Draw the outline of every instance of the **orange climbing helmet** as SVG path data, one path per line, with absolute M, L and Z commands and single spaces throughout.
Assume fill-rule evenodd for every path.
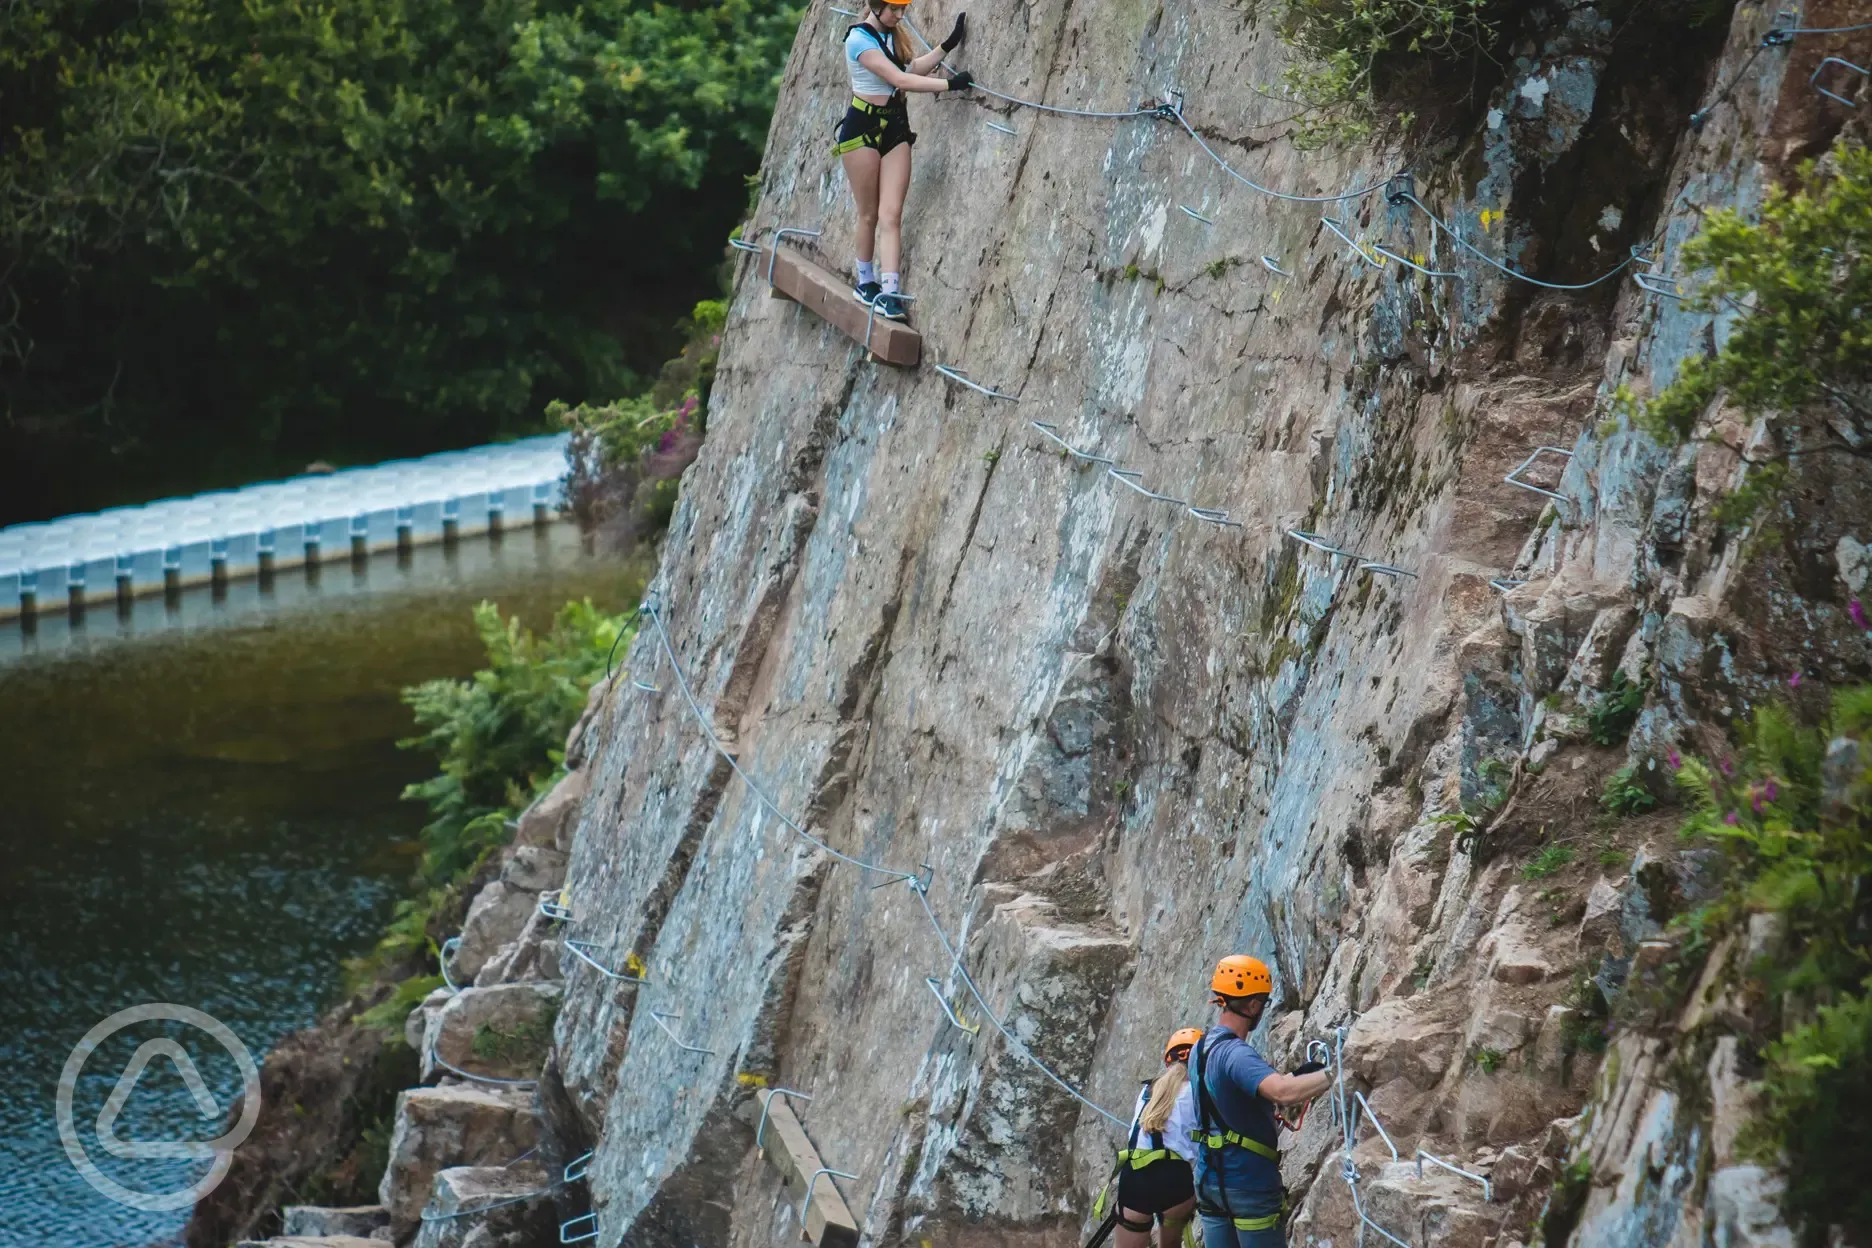
M 1165 1065 L 1185 1059 L 1191 1047 L 1202 1039 L 1203 1032 L 1200 1028 L 1184 1027 L 1173 1032 L 1166 1043 L 1163 1055 Z
M 1210 982 L 1212 992 L 1224 997 L 1239 998 L 1272 993 L 1273 983 L 1268 966 L 1258 959 L 1247 955 L 1230 955 L 1218 961 Z

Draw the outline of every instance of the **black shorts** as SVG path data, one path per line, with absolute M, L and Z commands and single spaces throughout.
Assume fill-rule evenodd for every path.
M 854 100 L 837 127 L 834 152 L 841 155 L 862 147 L 875 148 L 882 156 L 900 145 L 913 144 L 916 138 L 910 127 L 906 102 L 901 94 L 893 97 L 892 102 L 883 106 L 859 107 L 860 101 Z
M 1170 1156 L 1153 1162 L 1142 1169 L 1134 1169 L 1127 1165 L 1120 1171 L 1117 1198 L 1119 1208 L 1139 1213 L 1158 1215 L 1194 1198 L 1192 1166 L 1178 1157 Z

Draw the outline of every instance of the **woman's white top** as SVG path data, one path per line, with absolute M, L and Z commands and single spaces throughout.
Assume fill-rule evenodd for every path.
M 1193 1084 L 1186 1084 L 1173 1104 L 1162 1135 L 1164 1147 L 1191 1164 L 1196 1164 L 1198 1149 L 1193 1137 L 1197 1126 Z M 1149 1100 L 1150 1088 L 1147 1084 L 1139 1093 L 1131 1123 L 1131 1129 L 1137 1128 L 1139 1119 Z M 1139 1131 L 1139 1148 L 1149 1148 L 1148 1137 Z M 1128 1129 L 1127 1140 L 1131 1137 Z
M 848 67 L 853 94 L 871 96 L 890 96 L 896 90 L 871 69 L 860 63 L 859 58 L 864 51 L 878 50 L 890 61 L 890 56 L 880 45 L 880 38 L 874 38 L 869 27 L 861 25 L 852 28 L 847 34 L 844 44 L 844 52 Z M 883 43 L 888 44 L 891 37 L 887 34 L 882 36 Z

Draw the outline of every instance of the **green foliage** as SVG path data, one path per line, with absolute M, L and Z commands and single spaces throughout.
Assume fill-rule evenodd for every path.
M 386 1032 L 400 1041 L 407 1016 L 435 989 L 444 986 L 445 982 L 440 975 L 419 975 L 400 981 L 385 1000 L 357 1015 L 352 1021 L 360 1026 Z
M 1863 993 L 1837 1006 L 1820 1006 L 1815 1021 L 1792 1030 L 1767 1048 L 1763 1100 L 1768 1109 L 1751 1132 L 1755 1143 L 1777 1142 L 1791 1158 L 1786 1199 L 1789 1207 L 1807 1216 L 1807 1240 L 1819 1241 L 1819 1228 L 1830 1222 L 1857 1229 L 1872 1228 L 1872 1188 L 1863 1181 L 1862 1162 L 1872 1151 L 1872 997 Z
M 1457 852 L 1472 854 L 1476 851 L 1476 843 L 1483 830 L 1482 820 L 1475 814 L 1465 810 L 1439 813 L 1428 820 L 1432 825 L 1451 827 L 1454 831 L 1453 843 Z
M 1751 416 L 1796 411 L 1818 404 L 1861 424 L 1872 417 L 1867 384 L 1872 383 L 1872 318 L 1866 315 L 1872 299 L 1872 156 L 1863 146 L 1838 148 L 1827 170 L 1810 163 L 1802 167 L 1793 192 L 1771 186 L 1756 223 L 1727 208 L 1713 212 L 1683 251 L 1684 267 L 1709 273 L 1690 303 L 1702 311 L 1730 305 L 1747 309 L 1714 357 L 1686 359 L 1674 381 L 1642 405 L 1627 392 L 1620 397 L 1636 424 L 1666 445 L 1682 442 L 1721 391 Z
M 1786 462 L 1778 461 L 1766 464 L 1750 472 L 1740 486 L 1717 502 L 1712 514 L 1723 527 L 1733 530 L 1749 524 L 1760 512 L 1780 499 L 1788 484 L 1790 473 Z
M 1658 799 L 1644 786 L 1634 765 L 1626 765 L 1608 776 L 1599 801 L 1604 810 L 1619 815 L 1635 815 L 1654 809 L 1659 805 Z
M 1646 690 L 1644 682 L 1631 682 L 1621 669 L 1615 673 L 1609 689 L 1590 708 L 1587 715 L 1589 734 L 1596 745 L 1611 746 L 1622 744 L 1627 738 L 1643 704 Z
M 1505 1055 L 1499 1050 L 1487 1047 L 1481 1047 L 1474 1054 L 1475 1065 L 1486 1074 L 1494 1074 L 1505 1061 Z
M 1865 884 L 1872 876 L 1872 685 L 1838 690 L 1826 723 L 1803 726 L 1783 707 L 1761 707 L 1739 733 L 1737 758 L 1712 765 L 1696 758 L 1684 761 L 1677 779 L 1691 812 L 1683 833 L 1723 845 L 1731 868 L 1730 888 L 1722 908 L 1706 918 L 1737 923 L 1746 912 L 1778 913 L 1785 928 L 1769 966 L 1753 968 L 1766 979 L 1767 998 L 1783 1009 L 1783 1035 L 1764 1052 L 1767 1071 L 1754 1141 L 1763 1154 L 1785 1151 L 1788 1161 L 1787 1207 L 1815 1243 L 1830 1222 L 1847 1225 L 1849 1237 L 1872 1229 L 1872 1200 L 1865 1194 L 1858 1163 L 1872 1143 L 1872 1101 L 1865 1090 L 1872 1086 L 1872 941 L 1872 891 Z M 1829 749 L 1843 737 L 1844 742 L 1829 772 Z
M 643 0 L 175 0 L 146 5 L 46 0 L 0 6 L 0 249 L 8 323 L 0 332 L 0 381 L 13 422 L 121 453 L 160 435 L 317 449 L 369 438 L 461 442 L 534 425 L 546 399 L 627 394 L 670 345 L 671 300 L 707 284 L 726 231 L 745 209 L 744 171 L 757 162 L 799 8 L 766 0 L 671 6 Z
M 1560 844 L 1549 844 L 1541 849 L 1522 869 L 1523 877 L 1530 880 L 1543 878 L 1553 875 L 1573 861 L 1576 853 L 1571 846 Z
M 1300 54 L 1283 76 L 1289 94 L 1312 111 L 1300 120 L 1294 141 L 1304 150 L 1330 142 L 1350 142 L 1370 136 L 1379 119 L 1378 99 L 1399 70 L 1421 62 L 1459 63 L 1483 53 L 1495 39 L 1491 0 L 1280 0 L 1277 19 L 1286 42 Z M 1415 118 L 1406 111 L 1390 118 L 1406 130 Z
M 527 1066 L 541 1061 L 550 1049 L 558 1010 L 557 1002 L 545 1004 L 533 1017 L 522 1020 L 510 1031 L 501 1030 L 485 1023 L 477 1027 L 471 1041 L 471 1051 L 476 1058 L 506 1065 Z
M 432 752 L 440 762 L 441 774 L 406 789 L 405 798 L 426 802 L 433 817 L 424 830 L 424 874 L 432 880 L 449 880 L 505 840 L 504 823 L 559 779 L 563 739 L 583 708 L 591 685 L 604 674 L 608 653 L 636 626 L 628 617 L 605 615 L 586 601 L 567 603 L 545 637 L 534 636 L 515 619 L 503 621 L 496 605 L 484 602 L 474 609 L 475 622 L 488 656 L 488 666 L 466 681 L 436 679 L 404 690 L 403 699 L 412 709 L 421 734 L 399 744 Z

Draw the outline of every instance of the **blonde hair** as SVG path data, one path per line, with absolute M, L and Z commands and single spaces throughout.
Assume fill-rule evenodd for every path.
M 1139 1120 L 1140 1128 L 1145 1133 L 1160 1133 L 1165 1129 L 1176 1100 L 1190 1080 L 1186 1063 L 1171 1062 L 1152 1083 L 1150 1096 Z
M 907 68 L 914 57 L 902 20 L 890 30 L 895 59 Z M 868 7 L 873 15 L 880 16 L 886 7 L 893 7 L 888 0 L 869 0 Z

